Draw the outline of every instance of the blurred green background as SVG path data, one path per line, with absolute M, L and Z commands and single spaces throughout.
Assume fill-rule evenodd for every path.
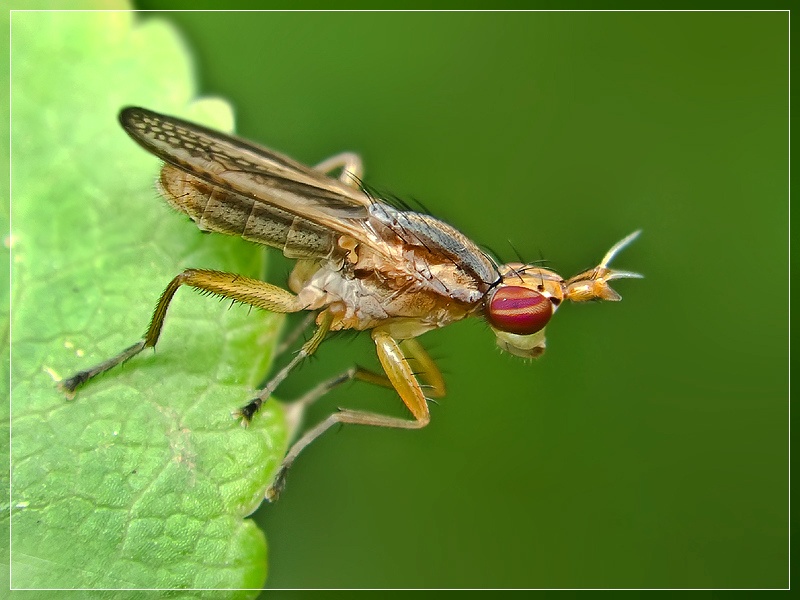
M 358 151 L 365 160 L 368 182 L 406 198 L 418 198 L 435 214 L 510 261 L 518 250 L 527 260 L 545 258 L 565 277 L 595 264 L 615 241 L 639 227 L 644 234 L 614 264 L 644 273 L 647 279 L 617 283 L 624 302 L 563 307 L 548 329 L 548 352 L 533 364 L 498 352 L 488 327 L 475 320 L 421 337 L 446 374 L 449 395 L 432 408 L 433 423 L 419 433 L 348 427 L 317 440 L 296 462 L 281 501 L 254 514 L 269 539 L 270 587 L 782 587 L 788 585 L 788 13 L 169 13 L 142 15 L 174 21 L 195 53 L 203 93 L 224 96 L 236 107 L 238 133 L 311 163 L 343 150 Z M 377 366 L 369 337 L 338 336 L 279 390 L 288 399 L 354 363 Z M 400 402 L 389 392 L 355 383 L 328 395 L 307 417 L 315 423 L 340 405 L 404 414 Z M 273 253 L 272 281 L 284 282 L 288 263 Z M 161 8 L 159 2 L 139 2 L 139 8 Z

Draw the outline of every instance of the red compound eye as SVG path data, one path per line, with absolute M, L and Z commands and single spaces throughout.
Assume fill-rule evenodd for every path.
M 552 316 L 553 311 L 551 302 L 547 297 L 535 290 L 519 286 L 504 286 L 497 289 L 489 301 L 487 307 L 487 318 L 491 325 L 501 331 L 521 335 L 530 335 L 544 328 Z

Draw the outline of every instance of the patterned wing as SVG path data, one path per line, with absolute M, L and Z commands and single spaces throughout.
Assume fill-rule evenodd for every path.
M 212 186 L 267 204 L 373 246 L 375 241 L 362 226 L 369 216 L 369 207 L 377 201 L 360 189 L 354 188 L 283 155 L 245 140 L 218 132 L 192 123 L 141 108 L 131 107 L 122 110 L 119 117 L 121 125 L 133 139 L 147 150 L 171 165 Z

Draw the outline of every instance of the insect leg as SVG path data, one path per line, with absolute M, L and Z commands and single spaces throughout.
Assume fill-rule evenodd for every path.
M 316 317 L 316 313 L 310 311 L 295 328 L 291 330 L 291 332 L 283 338 L 277 347 L 274 352 L 275 356 L 278 356 L 284 353 L 297 339 L 309 327 Z
M 92 378 L 109 370 L 115 366 L 124 362 L 141 352 L 145 345 L 145 341 L 141 340 L 135 344 L 125 349 L 117 355 L 86 370 L 80 371 L 72 376 L 61 381 L 58 386 L 66 395 L 68 399 L 74 398 L 77 389 L 86 382 Z
M 323 161 L 314 167 L 317 170 L 326 174 L 338 168 L 342 169 L 341 173 L 339 177 L 340 181 L 354 188 L 358 188 L 362 181 L 364 172 L 363 163 L 359 155 L 351 152 L 342 152 Z
M 296 296 L 290 292 L 268 283 L 231 273 L 207 270 L 187 269 L 172 280 L 162 294 L 156 306 L 144 339 L 124 350 L 118 355 L 91 368 L 77 373 L 71 377 L 62 381 L 59 386 L 69 397 L 73 397 L 77 388 L 90 379 L 133 357 L 147 347 L 154 347 L 159 339 L 168 307 L 176 291 L 184 284 L 202 291 L 214 294 L 260 308 L 280 313 L 295 312 L 303 309 Z
M 408 358 L 416 361 L 414 365 L 416 373 L 426 385 L 426 392 L 429 397 L 438 398 L 445 396 L 446 392 L 446 386 L 440 370 L 427 352 L 419 342 L 413 338 L 409 338 L 400 342 L 400 346 L 404 353 Z
M 323 311 L 318 318 L 318 326 L 310 339 L 305 342 L 298 352 L 287 365 L 283 368 L 258 392 L 257 396 L 246 405 L 233 413 L 235 418 L 241 418 L 241 424 L 246 427 L 254 415 L 265 401 L 269 398 L 278 386 L 302 360 L 314 353 L 329 331 L 332 321 L 332 315 L 327 311 Z
M 393 389 L 393 385 L 386 375 L 374 372 L 359 366 L 355 365 L 342 373 L 319 384 L 297 399 L 285 403 L 286 417 L 292 431 L 298 429 L 306 409 L 312 404 L 332 390 L 345 383 L 354 380 L 368 383 Z
M 306 409 L 312 404 L 340 385 L 355 380 L 362 381 L 390 388 L 394 387 L 385 375 L 376 373 L 355 365 L 338 375 L 320 383 L 295 400 L 285 403 L 286 418 L 291 430 L 296 430 L 299 426 Z
M 424 427 L 430 422 L 430 415 L 425 397 L 413 373 L 396 340 L 384 332 L 374 330 L 372 335 L 379 359 L 390 382 L 414 416 L 414 420 L 392 417 L 363 411 L 343 410 L 332 414 L 308 431 L 292 445 L 280 466 L 273 482 L 266 492 L 266 498 L 270 501 L 276 500 L 285 485 L 285 478 L 288 470 L 302 450 L 336 423 L 366 425 L 404 429 L 419 429 Z

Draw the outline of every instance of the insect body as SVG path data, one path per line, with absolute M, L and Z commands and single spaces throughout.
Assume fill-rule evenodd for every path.
M 620 296 L 607 284 L 614 279 L 640 277 L 637 273 L 609 269 L 610 260 L 639 234 L 635 232 L 614 245 L 597 266 L 566 280 L 550 270 L 517 262 L 500 266 L 464 235 L 431 216 L 395 207 L 373 196 L 361 184 L 362 166 L 355 154 L 343 153 L 312 168 L 250 142 L 141 108 L 125 108 L 120 114 L 120 123 L 136 142 L 164 161 L 158 182 L 162 195 L 174 207 L 189 216 L 200 229 L 234 235 L 277 248 L 297 263 L 289 279 L 289 291 L 262 281 L 218 271 L 188 269 L 172 280 L 159 300 L 144 339 L 106 361 L 63 381 L 60 386 L 70 395 L 87 380 L 156 345 L 168 307 L 177 289 L 184 285 L 274 312 L 316 311 L 316 331 L 296 355 L 238 414 L 245 425 L 296 365 L 315 351 L 330 330 L 370 330 L 385 376 L 355 368 L 322 386 L 322 391 L 354 377 L 394 388 L 412 413 L 412 420 L 359 411 L 340 410 L 307 432 L 290 449 L 267 496 L 272 499 L 281 491 L 286 471 L 303 448 L 337 422 L 412 429 L 424 427 L 430 419 L 423 383 L 430 398 L 445 395 L 444 383 L 438 369 L 415 338 L 425 332 L 471 316 L 484 317 L 495 333 L 499 347 L 521 357 L 537 357 L 545 351 L 545 326 L 563 301 L 620 300 Z M 341 168 L 339 179 L 326 175 Z

